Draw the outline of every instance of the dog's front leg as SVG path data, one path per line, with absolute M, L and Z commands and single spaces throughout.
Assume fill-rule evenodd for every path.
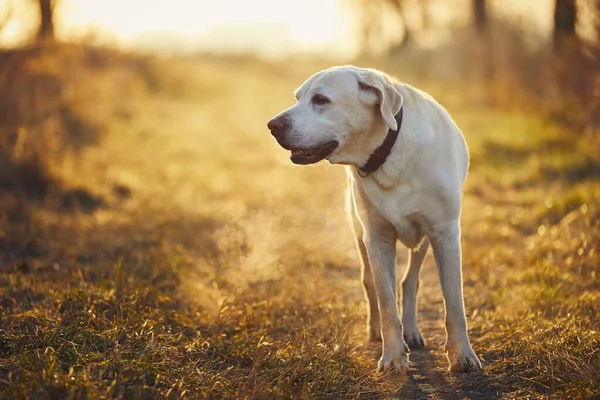
M 464 307 L 462 285 L 460 229 L 458 219 L 435 226 L 430 239 L 440 278 L 443 293 L 446 316 L 445 320 L 447 339 L 445 348 L 450 364 L 450 371 L 465 372 L 481 369 L 481 364 L 471 347 L 467 332 L 467 325 Z
M 378 371 L 385 372 L 395 369 L 403 373 L 408 372 L 408 360 L 405 343 L 403 338 L 402 325 L 399 317 L 396 298 L 396 252 L 395 247 L 397 238 L 395 228 L 386 222 L 378 221 L 379 223 L 369 225 L 363 234 L 370 264 L 379 305 L 382 337 L 382 356 L 378 363 Z

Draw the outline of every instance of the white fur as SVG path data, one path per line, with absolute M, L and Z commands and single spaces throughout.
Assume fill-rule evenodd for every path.
M 481 365 L 469 342 L 462 293 L 460 230 L 461 196 L 469 161 L 467 146 L 461 132 L 445 109 L 426 93 L 391 78 L 379 71 L 346 66 L 321 71 L 309 78 L 296 92 L 298 104 L 283 112 L 291 123 L 286 139 L 295 146 L 312 147 L 336 139 L 340 146 L 327 158 L 330 163 L 346 165 L 349 182 L 349 202 L 362 265 L 363 282 L 368 309 L 368 333 L 371 340 L 382 339 L 383 352 L 377 368 L 381 371 L 396 369 L 406 373 L 408 366 L 405 339 L 412 348 L 422 345 L 423 339 L 417 324 L 417 291 L 420 267 L 431 244 L 438 269 L 445 303 L 447 340 L 445 348 L 452 371 L 467 371 L 480 369 Z M 399 135 L 386 162 L 376 172 L 362 178 L 357 171 L 382 142 L 390 128 L 395 129 L 394 117 L 401 105 L 404 115 Z M 410 249 L 409 267 L 402 283 L 402 323 L 399 316 L 395 262 L 397 239 Z M 332 102 L 324 106 L 316 106 L 310 101 L 315 93 L 326 95 Z

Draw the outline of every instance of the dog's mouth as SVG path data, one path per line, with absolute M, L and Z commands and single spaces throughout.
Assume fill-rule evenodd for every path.
M 291 152 L 290 160 L 295 164 L 305 165 L 310 164 L 316 163 L 326 158 L 332 154 L 334 150 L 338 147 L 338 141 L 334 140 L 317 146 L 309 148 L 288 148 Z

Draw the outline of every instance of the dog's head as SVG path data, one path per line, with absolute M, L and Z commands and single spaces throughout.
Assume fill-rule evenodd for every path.
M 296 104 L 272 118 L 267 125 L 271 133 L 282 147 L 291 151 L 291 162 L 298 164 L 311 164 L 326 159 L 332 163 L 338 163 L 360 165 L 380 143 L 389 128 L 394 130 L 398 127 L 395 118 L 403 103 L 403 98 L 388 76 L 377 70 L 360 68 L 352 66 L 344 66 L 327 69 L 316 73 L 303 83 L 295 92 Z

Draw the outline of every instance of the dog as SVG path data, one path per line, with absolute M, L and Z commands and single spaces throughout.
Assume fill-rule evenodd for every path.
M 348 178 L 348 203 L 361 261 L 362 280 L 367 306 L 367 330 L 369 341 L 382 341 L 382 354 L 377 366 L 379 372 L 397 371 L 408 373 L 408 350 L 424 347 L 424 340 L 417 323 L 417 296 L 420 270 L 428 249 L 432 248 L 440 279 L 444 299 L 446 336 L 445 349 L 451 371 L 464 372 L 479 370 L 482 366 L 469 341 L 463 299 L 460 230 L 461 196 L 469 165 L 468 148 L 462 133 L 446 110 L 427 93 L 401 82 L 378 70 L 345 65 L 322 70 L 309 77 L 295 92 L 297 103 L 274 117 L 266 125 L 280 146 L 291 152 L 291 162 L 302 165 L 324 161 L 345 166 Z M 408 268 L 402 282 L 402 309 L 400 318 L 397 302 L 396 259 L 396 240 L 408 247 L 410 255 Z

